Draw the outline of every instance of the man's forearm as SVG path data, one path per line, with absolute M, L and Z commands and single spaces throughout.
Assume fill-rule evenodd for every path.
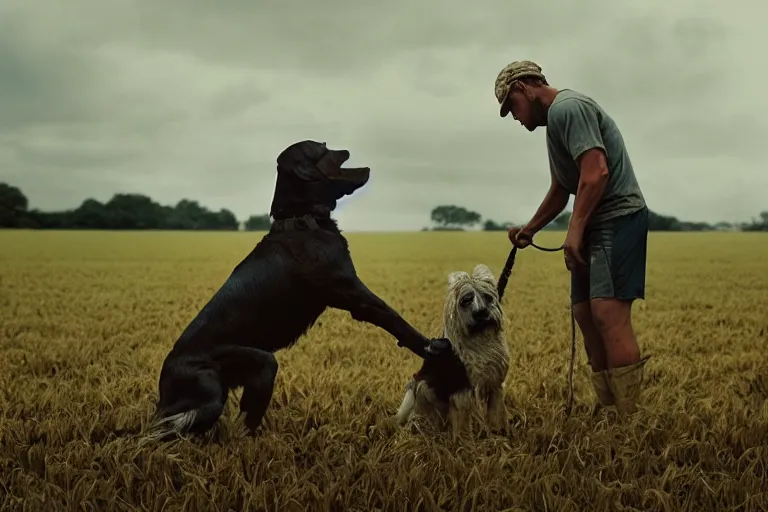
M 569 223 L 569 229 L 575 230 L 583 234 L 593 213 L 599 204 L 604 192 L 608 180 L 594 179 L 580 180 L 572 214 Z
M 555 185 L 551 187 L 532 219 L 525 225 L 525 230 L 535 234 L 555 219 L 564 209 L 567 205 L 570 194 L 563 188 Z
M 600 203 L 607 185 L 609 176 L 606 163 L 602 153 L 586 156 L 582 159 L 581 174 L 573 210 L 569 224 L 569 228 L 583 234 L 592 215 Z

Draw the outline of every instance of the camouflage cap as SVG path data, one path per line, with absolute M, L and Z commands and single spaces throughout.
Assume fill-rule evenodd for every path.
M 531 77 L 545 79 L 544 75 L 541 72 L 541 67 L 532 61 L 525 60 L 521 61 L 515 61 L 505 66 L 498 75 L 495 82 L 495 94 L 500 106 L 500 116 L 505 118 L 509 111 L 507 103 L 508 94 L 513 83 L 520 78 Z

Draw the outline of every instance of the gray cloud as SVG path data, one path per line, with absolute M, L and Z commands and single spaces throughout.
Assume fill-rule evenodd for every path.
M 167 205 L 187 196 L 213 208 L 229 207 L 241 218 L 268 211 L 275 178 L 275 157 L 285 146 L 307 137 L 352 150 L 351 163 L 372 167 L 371 184 L 341 204 L 336 214 L 345 230 L 417 229 L 429 222 L 429 209 L 441 202 L 459 203 L 497 220 L 525 221 L 534 213 L 549 184 L 543 129 L 530 134 L 510 118 L 501 120 L 492 90 L 497 72 L 509 61 L 526 58 L 539 62 L 554 87 L 577 89 L 597 99 L 621 126 L 647 200 L 654 210 L 692 220 L 746 220 L 768 207 L 763 196 L 768 184 L 760 150 L 767 133 L 768 105 L 757 100 L 765 73 L 759 65 L 763 35 L 758 16 L 746 16 L 730 4 L 694 2 L 621 5 L 605 0 L 590 0 L 552 10 L 538 3 L 519 4 L 492 0 L 473 10 L 456 1 L 407 3 L 232 1 L 221 4 L 76 0 L 68 2 L 7 0 L 0 8 L 0 177 L 22 188 L 35 208 L 54 209 L 75 207 L 88 197 L 106 200 L 115 192 L 141 192 Z

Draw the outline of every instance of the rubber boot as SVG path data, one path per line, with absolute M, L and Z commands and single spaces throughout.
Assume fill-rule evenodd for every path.
M 639 362 L 632 365 L 606 370 L 608 385 L 613 395 L 615 404 L 620 415 L 627 415 L 636 412 L 637 408 L 637 402 L 642 386 L 644 374 L 644 368 L 650 356 L 645 356 Z
M 608 383 L 607 375 L 607 371 L 600 371 L 598 372 L 592 371 L 590 376 L 591 378 L 591 383 L 599 405 L 603 407 L 608 407 L 614 405 L 615 401 L 611 390 Z

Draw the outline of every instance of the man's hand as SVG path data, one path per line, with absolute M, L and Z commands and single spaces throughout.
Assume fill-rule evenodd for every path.
M 520 249 L 527 247 L 532 241 L 533 233 L 524 226 L 522 227 L 513 227 L 508 230 L 508 237 L 511 243 Z
M 583 241 L 583 234 L 581 230 L 573 227 L 569 227 L 563 247 L 566 268 L 572 272 L 579 266 L 586 266 L 586 262 L 582 255 Z

